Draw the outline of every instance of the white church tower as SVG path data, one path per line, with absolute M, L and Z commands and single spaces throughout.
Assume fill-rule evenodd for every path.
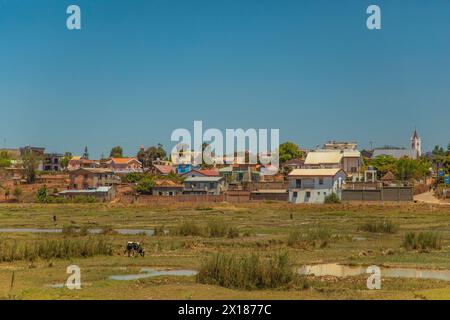
M 419 158 L 421 155 L 421 138 L 418 136 L 417 131 L 415 128 L 413 135 L 411 139 L 411 147 L 412 149 L 417 151 L 417 154 Z

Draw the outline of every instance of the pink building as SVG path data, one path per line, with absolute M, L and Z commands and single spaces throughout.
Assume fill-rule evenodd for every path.
M 136 158 L 132 158 L 128 157 L 129 158 L 111 158 L 105 163 L 106 167 L 107 168 L 117 173 L 141 172 L 142 172 L 142 163 L 138 160 Z

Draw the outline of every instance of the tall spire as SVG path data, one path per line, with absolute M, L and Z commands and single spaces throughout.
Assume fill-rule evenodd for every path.
M 84 150 L 84 152 L 82 158 L 87 160 L 89 159 L 89 155 L 87 145 Z
M 411 139 L 411 147 L 412 149 L 417 151 L 417 154 L 420 158 L 421 154 L 421 139 L 418 134 L 417 131 L 417 130 L 415 127 L 413 134 L 413 135 Z
M 414 131 L 412 138 L 413 139 L 418 139 L 419 137 L 417 133 L 417 130 L 415 126 Z

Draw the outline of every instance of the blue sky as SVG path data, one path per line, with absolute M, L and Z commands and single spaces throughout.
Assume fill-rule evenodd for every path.
M 291 140 L 305 147 L 313 147 L 330 139 L 356 140 L 361 147 L 389 145 L 407 146 L 415 125 L 427 150 L 436 144 L 447 145 L 450 139 L 450 1 L 434 0 L 432 5 L 424 0 L 395 1 L 255 0 L 101 0 L 0 0 L 0 144 L 13 147 L 31 144 L 46 147 L 48 151 L 81 153 L 84 146 L 88 146 L 92 155 L 108 154 L 113 145 L 122 145 L 126 153 L 134 154 L 142 143 L 147 146 L 160 142 L 169 147 L 171 131 L 177 128 L 192 129 L 194 120 L 203 120 L 204 128 L 280 128 L 280 141 Z M 366 27 L 366 7 L 377 3 L 382 9 L 382 31 L 369 31 Z M 66 7 L 71 4 L 80 5 L 82 13 L 82 31 L 69 31 L 66 27 Z

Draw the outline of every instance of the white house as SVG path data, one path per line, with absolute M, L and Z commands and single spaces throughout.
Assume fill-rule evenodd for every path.
M 346 150 L 320 150 L 312 151 L 308 153 L 304 163 L 304 168 L 340 168 L 344 170 L 346 174 L 352 177 L 359 177 L 359 172 L 363 161 L 361 155 L 360 151 L 356 150 Z
M 295 169 L 288 175 L 289 183 L 289 201 L 293 203 L 324 203 L 326 196 L 334 193 L 341 197 L 341 190 L 347 177 L 345 171 L 340 168 L 310 168 L 308 169 Z

